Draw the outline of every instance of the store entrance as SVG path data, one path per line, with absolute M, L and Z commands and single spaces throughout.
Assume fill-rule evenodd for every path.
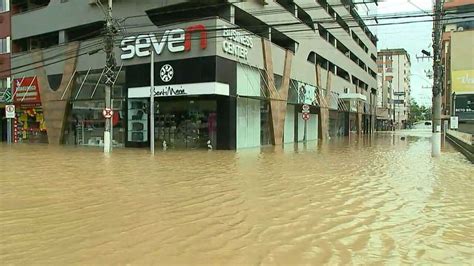
M 155 125 L 155 146 L 165 146 L 171 148 L 187 149 L 206 148 L 211 145 L 215 148 L 217 136 L 216 132 L 217 128 L 217 117 L 216 113 L 217 105 L 215 100 L 192 100 L 188 99 L 178 100 L 176 98 L 172 101 L 162 100 L 157 100 L 156 104 Z
M 160 148 L 195 149 L 200 148 L 217 147 L 217 101 L 211 98 L 169 97 L 157 97 L 155 100 L 154 131 L 155 147 Z M 149 138 L 152 136 L 149 133 L 149 127 L 150 116 L 149 109 L 150 100 L 145 98 L 128 99 L 128 140 L 127 145 L 131 147 L 145 147 L 149 145 Z

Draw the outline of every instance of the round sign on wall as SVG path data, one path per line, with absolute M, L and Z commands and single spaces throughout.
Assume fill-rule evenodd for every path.
M 172 66 L 168 64 L 166 64 L 162 66 L 160 72 L 160 77 L 163 82 L 170 82 L 174 75 L 174 70 Z

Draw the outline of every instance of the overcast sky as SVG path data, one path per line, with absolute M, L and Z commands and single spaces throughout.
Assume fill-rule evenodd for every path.
M 419 22 L 413 23 L 371 27 L 372 32 L 376 34 L 379 38 L 378 49 L 395 48 L 403 48 L 407 50 L 411 56 L 412 70 L 411 82 L 412 96 L 420 105 L 431 106 L 431 88 L 422 88 L 432 85 L 432 80 L 427 77 L 425 71 L 432 69 L 432 60 L 426 60 L 422 61 L 417 60 L 416 55 L 420 56 L 422 49 L 432 52 L 432 36 L 432 22 Z M 387 14 L 397 14 L 416 13 L 421 14 L 423 9 L 429 13 L 432 9 L 432 0 L 389 0 L 382 2 L 379 0 L 378 8 L 374 5 L 369 6 L 369 10 L 366 10 L 363 5 L 359 5 L 359 11 L 362 17 L 374 15 L 383 16 Z M 384 24 L 396 22 L 415 21 L 426 21 L 433 18 L 426 17 L 403 19 L 378 19 L 379 24 Z M 366 20 L 368 26 L 376 23 L 372 20 Z

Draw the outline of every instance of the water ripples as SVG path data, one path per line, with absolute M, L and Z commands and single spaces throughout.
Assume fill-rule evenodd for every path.
M 101 155 L 99 150 L 26 145 L 0 146 L 0 154 L 16 164 L 0 164 L 0 262 L 8 264 L 182 264 L 279 265 L 444 263 L 453 264 L 470 264 L 474 259 L 474 200 L 471 194 L 474 188 L 474 167 L 447 145 L 441 158 L 431 159 L 429 134 L 425 132 L 403 132 L 396 134 L 383 134 L 373 137 L 334 140 L 327 144 L 310 144 L 234 152 L 216 151 L 164 152 L 151 157 L 143 150 L 115 150 L 112 156 Z M 408 136 L 406 141 L 399 140 L 400 134 Z

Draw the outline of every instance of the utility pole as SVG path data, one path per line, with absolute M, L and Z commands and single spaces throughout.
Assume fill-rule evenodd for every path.
M 114 53 L 114 42 L 115 30 L 113 25 L 112 8 L 112 0 L 108 0 L 108 7 L 106 15 L 106 33 L 104 42 L 105 44 L 106 59 L 105 74 L 106 79 L 105 84 L 105 108 L 112 110 L 111 101 L 111 94 L 114 81 L 114 69 L 116 65 Z M 105 118 L 106 120 L 104 132 L 104 153 L 110 153 L 112 150 L 112 117 L 108 118 Z
M 436 0 L 435 5 L 435 14 L 433 28 L 433 71 L 434 75 L 433 94 L 433 119 L 432 123 L 433 127 L 432 144 L 432 157 L 439 157 L 441 154 L 441 104 L 442 82 L 442 77 L 441 50 L 442 19 L 443 5 L 444 0 Z

